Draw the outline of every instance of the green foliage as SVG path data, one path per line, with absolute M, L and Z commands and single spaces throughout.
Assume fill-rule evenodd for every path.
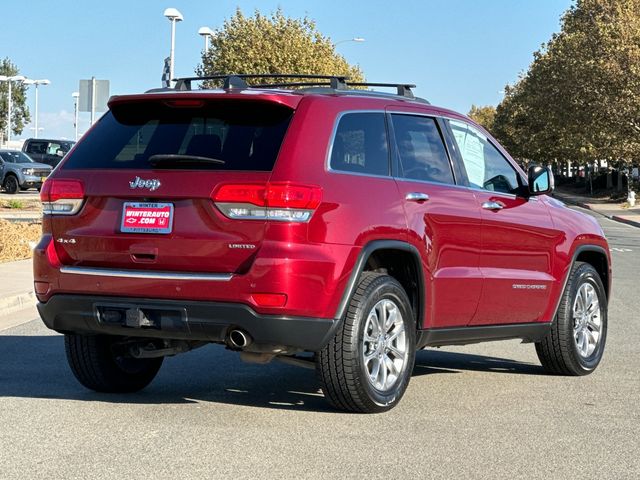
M 17 135 L 22 133 L 25 125 L 30 122 L 30 117 L 29 110 L 26 104 L 26 96 L 27 86 L 12 82 L 12 117 L 11 121 L 12 127 L 12 133 Z M 4 81 L 0 83 L 0 136 L 6 137 L 8 105 L 8 82 Z M 14 76 L 19 74 L 19 69 L 7 58 L 0 61 L 0 76 Z
M 14 199 L 12 199 L 7 202 L 7 204 L 8 208 L 13 209 L 22 209 L 24 208 L 24 204 L 22 201 Z
M 564 15 L 560 33 L 556 34 L 536 53 L 529 69 L 514 86 L 507 86 L 505 98 L 496 110 L 494 133 L 515 156 L 541 162 L 559 159 L 583 163 L 606 159 L 612 162 L 630 162 L 640 157 L 640 0 L 578 0 Z
M 494 124 L 496 112 L 496 107 L 492 106 L 480 106 L 472 105 L 470 110 L 468 116 L 477 123 L 483 126 L 487 131 L 492 132 Z
M 248 74 L 271 73 L 286 73 L 348 76 L 352 82 L 364 82 L 363 74 L 359 67 L 350 65 L 345 59 L 335 51 L 335 46 L 329 38 L 322 35 L 316 28 L 315 22 L 306 17 L 299 19 L 285 17 L 280 9 L 267 17 L 256 10 L 253 16 L 247 18 L 239 8 L 233 17 L 225 21 L 223 26 L 212 39 L 208 53 L 203 52 L 202 63 L 195 69 L 199 76 L 226 73 L 244 73 Z M 273 79 L 256 79 L 253 83 L 269 82 L 273 83 Z M 293 79 L 286 81 L 297 81 Z

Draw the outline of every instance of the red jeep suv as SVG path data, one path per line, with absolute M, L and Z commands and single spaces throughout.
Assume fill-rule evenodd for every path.
M 404 394 L 411 377 L 416 349 L 514 338 L 534 343 L 543 367 L 552 374 L 585 375 L 597 368 L 605 346 L 611 265 L 607 242 L 597 222 L 546 195 L 554 188 L 550 168 L 533 166 L 525 173 L 488 132 L 464 116 L 414 97 L 409 84 L 348 84 L 343 77 L 288 75 L 236 75 L 178 80 L 176 87 L 111 98 L 107 112 L 71 151 L 42 187 L 43 235 L 35 251 L 34 270 L 39 313 L 47 326 L 65 335 L 66 354 L 73 373 L 84 386 L 102 392 L 131 392 L 145 387 L 156 375 L 164 358 L 210 343 L 224 344 L 247 361 L 265 363 L 275 359 L 316 368 L 326 397 L 338 410 L 378 412 L 392 408 Z M 192 81 L 223 82 L 222 88 L 191 89 Z M 369 86 L 395 87 L 397 94 L 362 89 Z

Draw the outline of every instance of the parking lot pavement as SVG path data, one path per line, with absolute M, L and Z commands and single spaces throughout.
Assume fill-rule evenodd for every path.
M 595 374 L 580 378 L 548 376 L 540 368 L 533 347 L 512 341 L 419 351 L 409 390 L 398 407 L 383 415 L 338 414 L 326 405 L 312 371 L 278 363 L 263 366 L 242 364 L 237 355 L 215 345 L 166 360 L 158 377 L 145 391 L 128 396 L 96 394 L 80 387 L 66 366 L 63 338 L 34 321 L 0 332 L 0 476 L 4 479 L 45 478 L 49 479 L 96 478 L 457 478 L 636 479 L 640 477 L 640 375 L 640 344 L 638 282 L 640 240 L 637 229 L 599 217 L 613 246 L 614 281 L 607 346 L 603 362 Z
M 20 191 L 15 194 L 8 194 L 0 191 L 0 200 L 39 200 L 39 192 L 34 189 L 24 191 Z

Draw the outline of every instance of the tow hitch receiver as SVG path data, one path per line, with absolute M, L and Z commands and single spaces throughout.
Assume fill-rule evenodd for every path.
M 96 304 L 94 310 L 98 322 L 107 325 L 117 326 L 138 329 L 152 329 L 181 332 L 188 331 L 188 327 L 186 309 L 174 308 L 169 308 L 159 305 L 104 304 L 103 304 Z
M 152 327 L 156 326 L 153 321 L 148 318 L 147 317 L 142 309 L 138 308 L 132 308 L 126 310 L 125 321 L 125 325 L 128 327 L 138 328 L 145 327 Z

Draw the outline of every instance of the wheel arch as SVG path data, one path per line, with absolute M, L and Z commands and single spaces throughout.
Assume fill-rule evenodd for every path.
M 395 240 L 377 240 L 369 243 L 362 249 L 354 266 L 344 291 L 335 316 L 336 320 L 340 321 L 343 317 L 352 296 L 356 288 L 362 272 L 367 271 L 385 271 L 402 285 L 410 299 L 414 312 L 417 329 L 421 328 L 421 321 L 424 317 L 425 309 L 425 283 L 420 254 L 416 247 L 406 242 Z
M 553 314 L 552 321 L 556 317 L 564 291 L 565 291 L 572 269 L 576 262 L 584 262 L 589 264 L 594 267 L 600 277 L 605 288 L 607 299 L 609 299 L 611 286 L 610 263 L 609 257 L 606 250 L 602 246 L 596 245 L 580 245 L 575 250 L 563 281 L 563 286 L 559 294 Z

